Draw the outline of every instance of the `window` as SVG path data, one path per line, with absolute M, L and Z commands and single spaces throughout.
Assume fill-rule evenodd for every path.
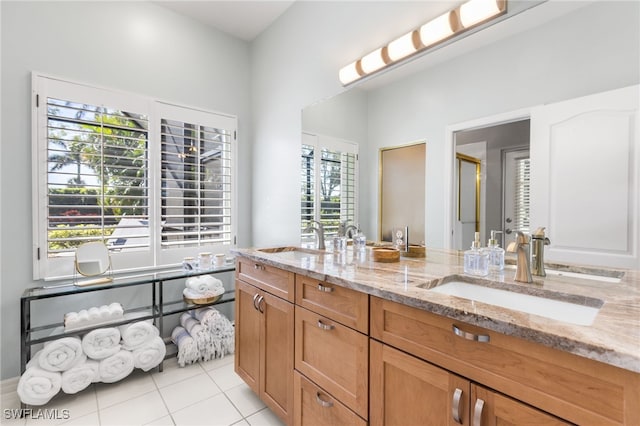
M 303 138 L 301 161 L 301 232 L 303 242 L 313 241 L 313 234 L 304 232 L 310 221 L 315 220 L 321 222 L 324 226 L 326 236 L 336 235 L 340 222 L 349 221 L 355 223 L 357 216 L 357 144 L 325 136 L 304 133 Z
M 159 102 L 143 97 L 34 75 L 33 90 L 36 97 L 34 112 L 34 242 L 35 246 L 34 279 L 49 279 L 67 277 L 73 274 L 73 256 L 78 245 L 88 241 L 103 241 L 110 249 L 114 272 L 177 264 L 183 256 L 196 254 L 198 248 L 233 244 L 233 159 L 236 119 L 232 117 Z
M 527 156 L 526 158 L 519 158 L 515 160 L 515 180 L 514 219 L 514 229 L 527 233 L 530 231 L 530 160 Z

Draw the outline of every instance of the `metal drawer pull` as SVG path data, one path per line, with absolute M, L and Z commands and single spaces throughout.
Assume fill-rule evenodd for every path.
M 331 401 L 326 401 L 321 398 L 321 396 L 320 392 L 317 392 L 316 395 L 316 401 L 323 407 L 331 407 L 333 406 L 333 402 Z
M 322 285 L 324 284 L 318 283 L 317 289 L 322 292 L 325 292 L 330 293 L 328 292 L 333 292 L 334 288 L 327 286 Z
M 264 313 L 264 308 L 262 304 L 264 301 L 264 297 L 262 296 L 260 296 L 257 301 L 258 309 L 261 313 Z
M 258 307 L 256 302 L 259 296 L 259 295 L 257 292 L 253 297 L 253 305 L 256 310 L 258 310 Z
M 483 409 L 484 405 L 484 401 L 481 399 L 477 399 L 475 404 L 474 411 L 473 421 L 472 425 L 475 426 L 481 426 L 482 414 Z
M 257 263 L 254 265 L 254 269 L 259 270 L 265 270 L 265 269 L 264 265 L 258 264 Z
M 461 400 L 463 393 L 462 389 L 456 388 L 453 394 L 452 405 L 452 414 L 453 418 L 456 423 L 463 424 L 462 419 L 461 408 L 462 410 Z
M 318 320 L 317 325 L 320 329 L 325 330 L 331 330 L 335 327 L 333 326 L 335 325 L 325 324 L 320 320 Z
M 475 341 L 480 342 L 490 342 L 490 335 L 476 334 L 464 331 L 459 328 L 454 324 L 452 327 L 454 334 L 467 340 Z

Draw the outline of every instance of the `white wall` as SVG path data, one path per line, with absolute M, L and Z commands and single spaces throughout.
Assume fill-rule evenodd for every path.
M 426 239 L 429 246 L 444 247 L 445 160 L 444 141 L 446 126 L 475 118 L 637 83 L 639 79 L 638 2 L 608 2 L 570 4 L 576 10 L 549 23 L 471 51 L 462 56 L 433 65 L 400 81 L 370 91 L 368 98 L 369 141 L 359 150 L 367 156 L 368 165 L 361 162 L 362 182 L 368 183 L 360 202 L 361 221 L 374 227 L 378 218 L 377 181 L 377 157 L 379 148 L 427 139 Z M 421 2 L 297 2 L 271 27 L 252 44 L 254 137 L 253 234 L 255 245 L 294 243 L 298 240 L 297 168 L 280 167 L 282 163 L 297 164 L 301 128 L 298 119 L 301 108 L 342 91 L 337 78 L 337 71 L 346 64 L 414 26 L 408 24 L 408 16 L 429 17 L 420 13 Z M 498 24 L 490 30 L 499 33 Z M 441 50 L 433 56 L 441 57 Z
M 250 241 L 250 180 L 251 170 L 249 85 L 250 53 L 248 44 L 148 2 L 2 2 L 1 7 L 2 112 L 1 169 L 2 222 L 1 315 L 2 379 L 19 374 L 19 298 L 24 289 L 43 284 L 32 281 L 31 133 L 31 70 L 76 80 L 152 96 L 168 101 L 237 115 L 239 127 L 239 245 L 248 245 Z

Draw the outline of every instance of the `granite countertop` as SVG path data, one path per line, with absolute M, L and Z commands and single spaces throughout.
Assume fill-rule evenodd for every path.
M 342 254 L 304 249 L 271 253 L 252 248 L 232 250 L 236 254 L 296 273 L 432 312 L 464 323 L 471 324 L 635 372 L 640 374 L 640 271 L 619 271 L 567 265 L 548 265 L 565 271 L 620 277 L 619 283 L 568 276 L 549 275 L 544 278 L 534 276 L 534 283 L 526 284 L 513 281 L 515 269 L 507 269 L 502 273 L 482 278 L 463 275 L 463 255 L 458 251 L 426 248 L 426 258 L 404 258 L 394 263 L 380 263 L 371 261 L 371 248 L 356 253 L 350 248 Z M 428 290 L 453 279 L 461 280 L 533 295 L 552 295 L 558 299 L 579 303 L 597 300 L 604 302 L 592 325 L 577 325 L 505 308 L 438 293 Z

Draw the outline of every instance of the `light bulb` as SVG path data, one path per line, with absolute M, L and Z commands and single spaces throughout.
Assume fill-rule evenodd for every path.
M 363 71 L 368 74 L 380 69 L 386 65 L 382 55 L 382 48 L 380 48 L 363 57 L 360 62 Z
M 342 68 L 339 72 L 339 78 L 342 84 L 345 85 L 350 83 L 362 77 L 358 71 L 357 62 L 359 61 L 354 61 L 354 62 Z
M 460 6 L 459 11 L 460 20 L 464 28 L 467 28 L 485 20 L 500 13 L 501 9 L 498 3 L 499 0 L 471 0 Z
M 393 61 L 399 60 L 416 52 L 416 48 L 413 42 L 414 30 L 397 39 L 389 43 L 387 47 L 387 51 L 390 59 Z
M 420 29 L 420 38 L 423 45 L 427 47 L 436 43 L 455 33 L 451 26 L 450 17 L 451 12 L 447 12 L 425 24 Z

